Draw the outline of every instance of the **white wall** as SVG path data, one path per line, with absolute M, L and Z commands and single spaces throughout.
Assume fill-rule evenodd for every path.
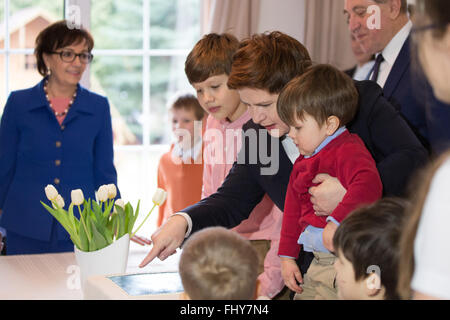
M 304 28 L 305 0 L 260 0 L 260 13 L 257 32 L 260 33 L 267 31 L 280 31 L 293 37 L 303 43 L 304 37 Z

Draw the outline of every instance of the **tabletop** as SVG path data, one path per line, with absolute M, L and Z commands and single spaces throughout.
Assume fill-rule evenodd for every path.
M 0 256 L 0 300 L 74 300 L 83 299 L 83 294 L 78 281 L 79 271 L 73 251 L 65 253 L 25 255 L 5 256 Z M 150 250 L 150 247 L 142 247 L 134 243 L 130 243 L 128 263 L 126 273 L 128 274 L 141 273 L 166 272 L 174 272 L 178 271 L 178 264 L 180 251 L 163 261 L 156 259 L 142 269 L 138 267 L 141 262 Z

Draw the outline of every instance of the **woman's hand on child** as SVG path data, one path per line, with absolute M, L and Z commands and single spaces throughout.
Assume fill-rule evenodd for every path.
M 312 181 L 314 183 L 319 185 L 309 188 L 309 192 L 311 196 L 310 200 L 313 205 L 313 208 L 318 216 L 326 216 L 330 215 L 333 211 L 343 199 L 347 191 L 342 185 L 338 179 L 327 174 L 322 173 L 317 175 Z
M 281 257 L 281 262 L 282 276 L 284 280 L 286 286 L 293 291 L 297 293 L 302 293 L 303 289 L 298 283 L 303 284 L 303 279 L 300 271 L 297 265 L 295 260 L 292 258 L 287 258 Z
M 330 221 L 329 221 L 324 229 L 322 237 L 323 237 L 323 243 L 325 248 L 331 252 L 334 252 L 333 239 L 335 233 L 338 227 L 334 222 Z

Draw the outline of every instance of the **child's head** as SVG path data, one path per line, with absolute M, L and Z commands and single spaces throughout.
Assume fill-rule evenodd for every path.
M 337 129 L 349 123 L 356 114 L 358 106 L 358 93 L 353 81 L 350 77 L 343 72 L 330 65 L 315 65 L 307 70 L 305 73 L 292 79 L 283 89 L 278 98 L 277 105 L 277 109 L 280 119 L 285 123 L 290 126 L 290 135 L 298 147 L 302 155 L 311 155 L 322 142 L 324 140 L 335 133 Z
M 371 205 L 356 210 L 344 219 L 334 235 L 333 242 L 337 259 L 334 265 L 337 273 L 336 279 L 339 298 L 344 299 L 383 299 L 392 300 L 399 299 L 397 288 L 399 254 L 399 241 L 404 219 L 405 212 L 408 204 L 405 200 L 398 198 L 384 198 Z
M 292 78 L 303 73 L 312 63 L 307 49 L 296 39 L 280 32 L 275 31 L 270 33 L 256 34 L 241 42 L 240 46 L 233 58 L 233 63 L 228 82 L 229 87 L 238 91 L 241 99 L 248 107 L 254 122 L 266 128 L 271 135 L 276 136 L 286 135 L 290 128 L 280 120 L 276 111 L 276 103 L 278 96 L 282 89 Z
M 231 69 L 233 55 L 238 48 L 239 42 L 236 37 L 230 34 L 217 34 L 213 33 L 204 36 L 194 47 L 188 56 L 185 62 L 185 72 L 189 81 L 197 92 L 197 96 L 201 106 L 213 117 L 220 120 L 227 119 L 231 121 L 235 120 L 245 111 L 245 107 L 241 105 L 238 93 L 234 90 L 230 90 L 227 85 L 228 77 L 230 73 Z
M 184 289 L 189 298 L 195 300 L 247 300 L 254 299 L 256 290 L 258 258 L 255 250 L 248 240 L 234 232 L 221 227 L 211 227 L 202 230 L 196 233 L 189 238 L 183 248 L 179 264 L 179 271 Z
M 205 112 L 201 107 L 196 97 L 191 94 L 187 93 L 185 94 L 181 94 L 176 96 L 170 106 L 169 112 L 170 111 L 172 126 L 172 130 L 179 143 L 181 143 L 187 147 L 192 147 L 196 141 L 195 139 L 201 137 L 201 125 L 199 126 L 200 132 L 195 132 L 195 121 L 200 121 L 204 118 Z

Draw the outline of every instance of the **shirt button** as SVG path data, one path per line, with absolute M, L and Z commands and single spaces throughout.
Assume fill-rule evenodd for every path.
M 61 164 L 61 160 L 57 159 L 56 161 L 55 159 L 55 165 L 58 166 Z
M 61 130 L 64 130 L 65 128 L 65 126 L 63 125 L 61 125 Z
M 56 141 L 56 143 L 55 143 L 57 148 L 61 147 L 62 144 L 61 141 Z
M 54 182 L 57 186 L 60 182 L 60 179 L 56 178 L 55 177 Z

